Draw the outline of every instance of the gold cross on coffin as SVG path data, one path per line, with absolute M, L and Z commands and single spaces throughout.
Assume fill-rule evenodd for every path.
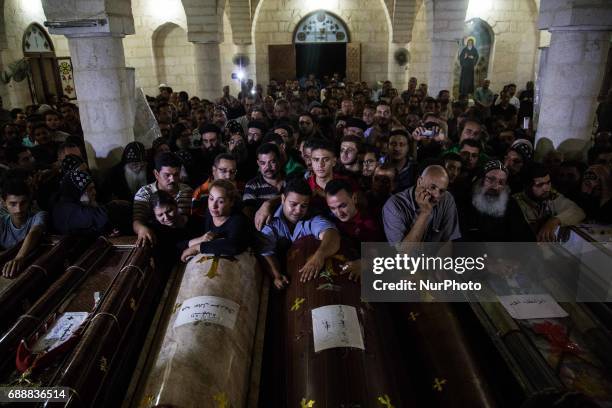
M 441 392 L 443 389 L 442 385 L 444 385 L 447 381 L 448 380 L 444 379 L 435 378 L 434 381 L 433 389 L 439 392 Z
M 211 256 L 205 255 L 200 258 L 196 263 L 203 263 L 207 261 L 212 259 L 211 265 L 208 271 L 205 275 L 209 278 L 214 278 L 217 274 L 219 259 L 222 258 L 234 262 L 238 260 L 232 256 L 217 256 L 219 255 Z
M 295 311 L 299 310 L 302 304 L 305 300 L 305 298 L 296 298 L 293 303 L 293 304 L 290 309 L 291 311 Z
M 394 408 L 394 407 L 391 402 L 390 397 L 386 394 L 382 395 L 384 396 L 379 396 L 377 399 L 378 402 L 383 406 L 389 408 Z

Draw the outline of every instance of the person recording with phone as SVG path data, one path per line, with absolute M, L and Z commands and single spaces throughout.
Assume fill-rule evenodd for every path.
M 424 114 L 421 123 L 412 133 L 411 137 L 416 143 L 416 157 L 417 161 L 437 157 L 439 157 L 448 142 L 447 133 L 447 127 L 445 122 L 440 119 L 433 113 L 429 112 L 429 113 Z

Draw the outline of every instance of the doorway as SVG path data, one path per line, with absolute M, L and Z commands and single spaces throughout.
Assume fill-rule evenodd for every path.
M 314 74 L 318 78 L 322 78 L 326 75 L 331 76 L 335 73 L 340 74 L 340 78 L 346 77 L 346 43 L 308 43 L 306 44 L 295 44 L 296 50 L 296 69 L 298 78 L 306 77 L 310 74 Z
M 36 104 L 53 104 L 57 103 L 58 98 L 63 95 L 57 60 L 52 42 L 44 28 L 34 22 L 25 30 L 22 41 L 22 46 L 24 57 L 28 59 L 30 67 L 29 79 L 32 102 Z

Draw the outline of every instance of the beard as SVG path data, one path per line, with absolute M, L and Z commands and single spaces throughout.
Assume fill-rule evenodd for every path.
M 128 187 L 131 193 L 134 194 L 143 186 L 147 184 L 146 169 L 142 169 L 138 172 L 134 172 L 131 168 L 126 165 L 124 168 L 124 176 Z
M 484 190 L 482 184 L 478 183 L 475 187 L 472 196 L 472 205 L 481 213 L 492 217 L 499 218 L 504 217 L 510 196 L 510 189 L 507 187 L 498 195 L 491 194 L 490 192 Z

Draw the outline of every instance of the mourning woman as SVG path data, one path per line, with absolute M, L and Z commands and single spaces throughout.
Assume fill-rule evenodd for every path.
M 189 241 L 188 246 L 183 252 L 181 260 L 185 262 L 189 257 L 199 254 L 227 255 L 231 256 L 239 254 L 247 250 L 253 235 L 250 222 L 241 212 L 237 210 L 235 205 L 239 199 L 239 193 L 234 184 L 227 180 L 218 179 L 212 183 L 209 190 L 208 205 L 204 222 L 204 234 Z

